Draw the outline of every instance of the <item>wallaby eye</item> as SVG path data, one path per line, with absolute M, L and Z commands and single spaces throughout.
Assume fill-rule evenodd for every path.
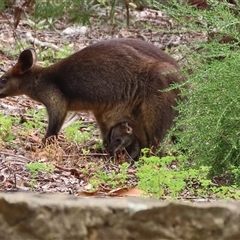
M 8 78 L 6 77 L 4 77 L 0 79 L 0 83 L 1 85 L 5 85 L 8 81 Z
M 120 144 L 122 141 L 122 139 L 121 138 L 117 138 L 115 139 L 116 143 Z

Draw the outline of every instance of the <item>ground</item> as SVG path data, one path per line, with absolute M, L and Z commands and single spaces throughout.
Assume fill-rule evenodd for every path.
M 121 195 L 123 187 L 134 190 L 128 194 L 140 195 L 141 191 L 135 190 L 139 180 L 136 176 L 136 167 L 126 168 L 121 168 L 122 161 L 113 161 L 103 149 L 97 126 L 94 119 L 90 113 L 82 113 L 70 114 L 57 140 L 52 144 L 43 147 L 42 140 L 47 124 L 47 117 L 43 106 L 25 96 L 18 96 L 0 100 L 0 112 L 1 116 L 0 131 L 0 191 L 32 191 L 41 193 L 50 192 L 58 192 L 76 195 L 86 194 L 95 195 Z M 65 54 L 77 51 L 88 45 L 103 39 L 118 37 L 138 38 L 151 42 L 172 55 L 181 63 L 184 57 L 178 51 L 178 46 L 190 44 L 196 38 L 205 38 L 202 34 L 196 34 L 184 33 L 174 22 L 161 12 L 150 9 L 132 12 L 132 25 L 128 28 L 123 25 L 122 27 L 100 26 L 96 23 L 92 27 L 72 25 L 60 20 L 55 22 L 51 29 L 43 23 L 34 23 L 29 18 L 22 16 L 16 29 L 13 26 L 14 18 L 12 9 L 10 8 L 1 13 L 0 20 L 0 64 L 1 70 L 0 75 L 16 62 L 19 52 L 29 46 L 34 46 L 43 60 L 38 62 L 43 65 L 58 61 Z M 67 137 L 65 130 L 67 126 L 77 121 L 83 122 L 77 128 L 78 133 L 87 133 L 87 138 L 80 143 L 76 143 L 73 136 Z M 12 116 L 9 128 L 6 121 Z M 118 173 L 123 173 L 126 175 L 119 179 Z M 176 30 L 174 34 L 168 33 L 172 28 Z M 97 185 L 96 191 L 87 192 Z M 144 23 L 148 23 L 149 27 L 144 27 Z M 106 181 L 109 176 L 110 182 Z

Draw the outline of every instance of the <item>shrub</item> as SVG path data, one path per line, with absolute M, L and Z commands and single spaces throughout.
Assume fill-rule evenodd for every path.
M 124 13 L 127 12 L 127 8 L 129 11 L 129 6 L 136 6 L 136 4 L 142 5 L 146 5 L 146 0 L 137 0 L 127 1 L 113 0 L 109 1 L 105 0 L 57 0 L 53 1 L 47 0 L 46 1 L 36 0 L 34 7 L 34 12 L 33 17 L 36 23 L 44 19 L 48 22 L 48 25 L 52 26 L 52 23 L 58 19 L 63 18 L 67 19 L 70 22 L 79 23 L 83 25 L 91 25 L 92 21 L 96 22 L 96 20 L 102 23 L 109 23 L 112 25 L 114 25 L 116 21 L 116 12 L 117 12 L 121 12 L 124 17 L 124 21 L 127 16 L 127 23 L 129 23 L 129 16 Z M 122 22 L 122 17 L 121 21 L 117 21 L 119 26 Z M 124 10 L 123 14 L 122 11 L 123 10 L 119 11 L 119 8 Z
M 178 137 L 178 142 L 173 148 L 180 153 L 184 152 L 192 166 L 197 167 L 205 165 L 210 167 L 209 175 L 211 176 L 224 174 L 229 176 L 232 183 L 240 184 L 240 131 L 239 127 L 240 119 L 240 99 L 239 95 L 240 91 L 239 76 L 240 61 L 239 42 L 239 30 L 240 18 L 237 12 L 240 6 L 236 5 L 234 9 L 230 7 L 226 1 L 221 2 L 217 1 L 209 1 L 211 6 L 209 10 L 202 11 L 189 6 L 182 5 L 173 0 L 173 5 L 161 6 L 178 24 L 182 26 L 182 31 L 191 33 L 192 34 L 197 31 L 206 37 L 206 41 L 195 42 L 190 46 L 183 46 L 182 49 L 185 53 L 188 59 L 185 66 L 186 72 L 192 72 L 188 77 L 188 82 L 192 86 L 187 91 L 183 91 L 183 95 L 189 99 L 180 103 L 178 107 L 179 112 L 179 116 L 176 120 L 176 127 L 170 132 Z M 155 0 L 155 5 L 159 7 L 159 3 Z M 182 132 L 178 129 L 184 129 Z

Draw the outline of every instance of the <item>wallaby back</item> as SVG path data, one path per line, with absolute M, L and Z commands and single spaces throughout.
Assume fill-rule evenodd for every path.
M 46 138 L 53 135 L 57 135 L 62 125 L 68 111 L 92 111 L 100 128 L 103 140 L 112 127 L 122 122 L 128 122 L 132 128 L 135 136 L 141 148 L 156 144 L 163 139 L 167 131 L 173 123 L 173 117 L 177 114 L 173 107 L 176 103 L 176 98 L 179 94 L 179 90 L 174 90 L 161 92 L 172 84 L 182 81 L 181 75 L 177 72 L 178 68 L 177 64 L 174 59 L 153 45 L 140 40 L 126 39 L 115 39 L 100 42 L 91 45 L 48 67 L 44 68 L 36 65 L 36 61 L 37 57 L 34 49 L 28 49 L 23 51 L 20 55 L 17 63 L 0 78 L 0 98 L 17 95 L 25 94 L 45 105 L 48 112 L 49 122 L 45 137 Z

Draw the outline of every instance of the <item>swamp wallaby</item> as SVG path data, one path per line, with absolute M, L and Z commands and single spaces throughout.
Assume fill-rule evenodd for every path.
M 127 155 L 129 161 L 131 165 L 136 161 L 138 160 L 140 154 L 140 150 L 141 150 L 138 142 L 134 135 L 132 127 L 126 122 L 117 125 L 111 128 L 111 129 L 105 138 L 103 142 L 104 146 L 109 154 L 111 155 L 109 156 L 115 156 L 116 153 L 124 150 Z
M 128 122 L 132 128 L 135 136 L 139 144 L 140 148 L 147 147 L 158 144 L 162 140 L 173 123 L 173 119 L 177 112 L 173 108 L 176 104 L 176 98 L 179 93 L 179 89 L 173 89 L 169 91 L 163 91 L 171 85 L 182 81 L 176 61 L 170 56 L 151 44 L 140 40 L 128 39 L 112 39 L 93 44 L 48 67 L 44 68 L 36 64 L 37 60 L 36 51 L 32 48 L 25 50 L 21 53 L 16 64 L 5 73 L 0 79 L 0 98 L 25 94 L 31 98 L 44 104 L 47 110 L 49 121 L 47 130 L 45 135 L 45 139 L 51 136 L 57 135 L 63 123 L 68 111 L 91 111 L 94 115 L 101 131 L 102 138 L 104 138 L 112 127 L 122 122 Z

